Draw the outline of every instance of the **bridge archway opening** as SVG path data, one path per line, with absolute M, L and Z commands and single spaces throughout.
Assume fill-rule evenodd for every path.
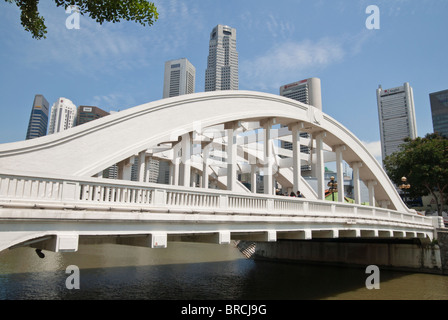
M 362 203 L 361 188 L 363 183 L 367 188 L 369 205 L 398 210 L 408 210 L 382 168 L 361 142 L 341 124 L 318 109 L 284 97 L 252 91 L 229 91 L 200 93 L 160 100 L 132 108 L 79 126 L 60 133 L 36 139 L 0 146 L 0 166 L 6 170 L 13 170 L 18 166 L 34 169 L 36 173 L 49 173 L 87 177 L 95 176 L 142 182 L 161 182 L 188 187 L 216 188 L 238 192 L 256 192 L 275 195 L 277 187 L 284 193 L 301 191 L 308 198 L 325 200 L 325 163 L 331 159 L 336 163 L 336 181 L 345 182 L 344 165 L 353 169 L 353 196 L 355 203 Z M 339 202 L 345 202 L 344 188 L 340 188 L 337 197 Z M 35 167 L 36 162 L 47 163 L 47 167 Z
M 0 197 L 2 214 L 9 219 L 22 219 L 24 211 L 33 222 L 64 218 L 73 221 L 107 221 L 108 231 L 99 234 L 112 235 L 125 226 L 115 227 L 116 221 L 126 221 L 131 237 L 137 231 L 145 236 L 137 240 L 154 247 L 166 243 L 174 225 L 185 233 L 213 233 L 212 237 L 222 243 L 232 239 L 232 233 L 242 232 L 255 238 L 253 224 L 260 227 L 261 236 L 266 242 L 282 236 L 310 239 L 318 237 L 408 237 L 435 234 L 432 221 L 407 208 L 383 169 L 362 143 L 343 125 L 315 108 L 283 97 L 256 92 L 238 91 L 194 94 L 149 103 L 93 121 L 54 135 L 0 146 Z M 335 202 L 325 200 L 326 180 L 325 164 L 329 161 L 336 163 L 335 181 L 345 181 L 344 164 L 353 170 L 353 191 L 355 204 L 345 203 L 345 188 L 340 188 Z M 44 241 L 56 251 L 75 251 L 85 234 L 65 230 Z M 168 183 L 151 182 L 151 170 L 157 162 L 159 175 L 161 163 L 169 164 L 165 173 Z M 301 190 L 304 198 L 277 197 L 276 188 L 286 192 Z M 361 206 L 361 185 L 363 181 L 368 192 L 369 205 Z M 105 178 L 104 170 L 115 166 L 116 176 Z M 17 172 L 16 167 L 31 168 L 32 172 Z M 23 241 L 36 237 L 35 230 L 30 230 L 31 236 Z M 35 208 L 46 212 L 43 218 Z M 147 228 L 140 230 L 136 220 Z M 81 223 L 73 231 L 86 227 Z M 155 230 L 162 223 L 165 229 Z M 251 228 L 241 229 L 240 223 Z M 46 162 L 46 166 L 34 166 Z M 217 224 L 212 231 L 211 223 Z M 305 178 L 308 171 L 311 179 Z

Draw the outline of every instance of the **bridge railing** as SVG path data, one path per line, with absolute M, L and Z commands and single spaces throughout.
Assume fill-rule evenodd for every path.
M 260 194 L 239 194 L 222 190 L 180 187 L 160 184 L 141 183 L 128 181 L 93 178 L 25 176 L 11 173 L 5 174 L 0 174 L 0 206 L 24 206 L 28 207 L 49 205 L 53 208 L 57 207 L 66 208 L 74 207 L 95 210 L 113 209 L 133 211 L 137 210 L 148 211 L 162 210 L 176 212 L 197 212 L 244 214 L 255 214 L 287 216 L 335 216 L 396 221 L 425 226 L 433 226 L 433 219 L 421 215 L 368 206 L 345 203 L 280 196 L 271 196 Z

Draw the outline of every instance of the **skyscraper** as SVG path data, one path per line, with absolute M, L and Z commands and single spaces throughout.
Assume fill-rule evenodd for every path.
M 431 114 L 432 112 L 433 129 L 435 133 L 438 133 L 448 138 L 448 89 L 443 91 L 436 92 L 430 94 Z
M 76 122 L 76 126 L 80 125 L 99 118 L 109 115 L 109 113 L 97 107 L 93 106 L 79 106 L 77 112 Z
M 185 58 L 174 60 L 165 62 L 163 98 L 168 98 L 196 92 L 195 91 L 195 74 L 196 72 L 195 67 Z M 167 184 L 169 183 L 170 164 L 166 161 L 160 161 L 157 159 L 151 159 L 150 163 L 151 169 L 149 170 L 150 178 L 150 182 L 157 182 Z
M 320 110 L 322 110 L 321 82 L 320 78 L 311 78 L 284 85 L 280 87 L 280 95 L 286 97 L 293 99 L 306 104 L 311 105 Z
M 319 78 L 309 78 L 281 86 L 280 89 L 280 95 L 312 106 L 322 111 L 321 81 Z M 283 141 L 281 143 L 282 148 L 292 150 L 292 143 Z M 301 145 L 301 152 L 303 153 L 310 154 L 310 146 Z M 309 138 L 309 134 L 305 132 L 301 132 L 301 137 Z M 305 170 L 309 170 L 311 166 L 305 166 L 301 169 Z
M 27 140 L 47 135 L 48 118 L 49 108 L 49 104 L 43 95 L 37 94 L 35 96 L 31 113 L 28 127 L 26 137 Z
M 53 105 L 51 111 L 50 121 L 49 128 L 49 134 L 56 133 L 70 128 L 74 126 L 76 122 L 76 117 L 77 109 L 71 100 L 61 97 Z
M 79 106 L 77 110 L 76 117 L 76 126 L 83 124 L 102 117 L 109 115 L 109 113 L 95 106 Z M 102 171 L 102 178 L 117 178 L 117 174 L 118 170 L 117 165 L 113 165 L 106 169 Z
M 164 98 L 172 97 L 195 92 L 195 75 L 196 71 L 194 66 L 185 58 L 180 59 L 168 61 L 165 64 L 164 82 L 163 97 Z
M 222 25 L 217 25 L 212 31 L 210 35 L 209 50 L 206 73 L 205 74 L 205 91 L 232 90 L 238 90 L 239 83 L 238 78 L 238 53 L 236 49 L 236 29 Z
M 412 88 L 408 83 L 404 83 L 404 85 L 399 87 L 383 90 L 381 84 L 377 90 L 377 99 L 380 131 L 382 154 L 382 158 L 383 160 L 389 155 L 399 150 L 399 147 L 403 142 L 405 138 L 415 139 L 417 136 L 417 130 L 413 94 Z

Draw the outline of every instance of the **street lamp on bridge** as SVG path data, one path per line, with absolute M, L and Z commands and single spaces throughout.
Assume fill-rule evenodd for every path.
M 410 189 L 411 185 L 408 183 L 407 182 L 407 178 L 403 176 L 401 179 L 402 183 L 403 184 L 399 185 L 399 188 L 403 191 L 404 201 L 406 204 L 406 191 Z
M 333 176 L 330 177 L 330 182 L 328 182 L 329 192 L 333 193 L 332 194 L 332 201 L 336 201 L 334 199 L 334 192 L 336 192 L 338 191 L 337 186 L 337 182 L 335 181 L 335 177 Z

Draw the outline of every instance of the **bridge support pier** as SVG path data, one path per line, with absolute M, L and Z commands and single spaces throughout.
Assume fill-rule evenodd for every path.
M 442 274 L 448 274 L 448 232 L 444 233 L 446 243 L 443 250 L 437 245 L 418 241 L 417 239 L 390 239 L 389 240 L 350 238 L 328 239 L 321 238 L 311 240 L 279 240 L 275 242 L 264 242 L 242 241 L 240 246 L 244 247 L 255 242 L 255 252 L 252 258 L 257 260 L 273 260 L 304 263 L 311 263 L 348 266 L 357 266 L 365 268 L 369 265 L 376 265 L 381 269 L 390 269 L 425 273 Z M 304 235 L 297 235 L 299 239 Z
M 154 234 L 132 236 L 126 237 L 121 237 L 117 239 L 117 244 L 137 246 L 143 247 L 154 248 L 167 248 L 167 233 L 152 233 Z
M 269 242 L 273 242 L 277 241 L 277 234 L 275 230 L 268 230 L 270 231 L 262 232 L 256 232 L 249 234 L 243 235 L 239 235 L 236 232 L 233 236 L 234 238 L 239 240 L 254 241 Z
M 440 248 L 441 263 L 442 269 L 444 275 L 448 275 L 448 231 L 439 229 L 437 230 L 438 244 Z
M 51 236 L 47 239 L 34 244 L 30 244 L 31 247 L 39 249 L 51 251 L 56 252 L 76 252 L 78 249 L 79 236 L 76 234 L 59 234 L 57 235 Z

